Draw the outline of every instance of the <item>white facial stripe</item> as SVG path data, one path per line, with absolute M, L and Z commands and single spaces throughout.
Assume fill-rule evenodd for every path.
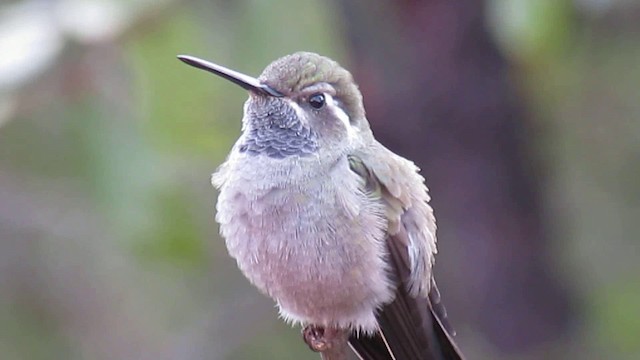
M 304 123 L 306 122 L 306 119 L 305 114 L 303 110 L 298 104 L 296 101 L 291 100 L 287 100 L 289 104 L 294 110 L 296 113 L 299 120 Z
M 355 132 L 358 130 L 351 125 L 349 117 L 341 107 L 337 105 L 332 96 L 325 93 L 324 95 L 325 97 L 326 105 L 345 127 L 347 131 L 349 138 L 356 136 Z M 289 104 L 294 110 L 302 123 L 306 123 L 307 120 L 305 112 L 296 101 L 291 100 L 287 100 Z
M 355 135 L 355 130 L 351 124 L 349 116 L 347 115 L 341 107 L 336 104 L 332 96 L 328 94 L 325 94 L 325 98 L 326 104 L 332 111 L 335 116 L 342 122 L 346 129 L 350 138 Z

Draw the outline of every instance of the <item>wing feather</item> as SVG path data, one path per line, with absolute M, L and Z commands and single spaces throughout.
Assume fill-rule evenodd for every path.
M 423 179 L 418 173 L 417 167 L 407 160 L 392 153 L 381 145 L 377 144 L 378 148 L 355 154 L 349 157 L 351 169 L 362 177 L 365 189 L 372 198 L 385 204 L 388 223 L 387 242 L 391 274 L 397 286 L 394 300 L 381 308 L 377 316 L 381 332 L 374 336 L 355 335 L 350 338 L 351 347 L 361 359 L 368 360 L 435 359 L 459 359 L 463 358 L 452 337 L 453 331 L 446 317 L 446 311 L 440 300 L 440 294 L 435 283 L 431 270 L 436 249 L 435 220 L 431 208 L 428 204 L 429 196 Z

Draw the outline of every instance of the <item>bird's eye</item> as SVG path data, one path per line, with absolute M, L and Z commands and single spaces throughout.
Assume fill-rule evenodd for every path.
M 325 98 L 324 94 L 320 93 L 315 93 L 309 97 L 308 102 L 314 109 L 318 109 L 322 108 L 325 104 Z

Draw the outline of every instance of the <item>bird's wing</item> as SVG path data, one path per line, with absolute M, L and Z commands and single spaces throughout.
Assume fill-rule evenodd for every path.
M 444 307 L 440 301 L 440 296 L 431 272 L 435 251 L 435 220 L 431 208 L 428 204 L 429 198 L 424 180 L 418 173 L 417 167 L 409 161 L 394 154 L 379 144 L 374 144 L 375 148 L 370 148 L 353 154 L 349 157 L 351 169 L 363 178 L 365 191 L 373 198 L 385 204 L 388 223 L 387 245 L 392 274 L 397 284 L 395 299 L 381 308 L 377 316 L 381 331 L 374 337 L 352 335 L 350 343 L 355 352 L 364 360 L 463 359 L 452 338 L 453 331 L 448 324 Z

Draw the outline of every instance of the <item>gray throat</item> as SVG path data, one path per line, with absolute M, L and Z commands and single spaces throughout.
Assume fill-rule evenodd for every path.
M 265 155 L 272 158 L 283 158 L 291 156 L 308 156 L 314 154 L 318 149 L 317 134 L 300 122 L 294 110 L 285 103 L 274 99 L 268 103 L 252 104 L 247 110 L 249 126 L 244 140 L 239 147 L 239 151 L 251 155 Z

